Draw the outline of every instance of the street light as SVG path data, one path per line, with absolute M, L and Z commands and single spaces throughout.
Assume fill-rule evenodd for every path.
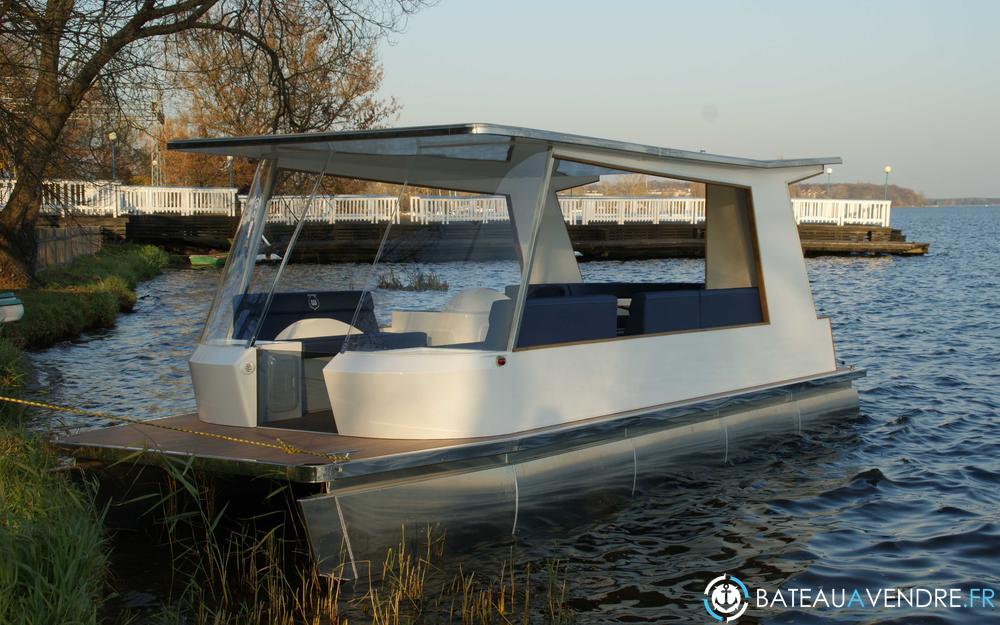
M 157 164 L 158 166 L 158 162 L 155 158 L 151 160 L 151 167 L 150 186 L 154 186 L 157 184 L 155 175 Z
M 831 186 L 831 176 L 833 172 L 833 168 L 827 167 L 825 171 L 828 179 L 827 184 L 827 195 L 828 199 L 832 199 Z
M 225 158 L 227 159 L 228 173 L 228 184 L 229 188 L 233 188 L 233 171 L 232 167 L 233 163 L 233 156 L 229 155 Z
M 112 181 L 116 180 L 116 146 L 117 134 L 114 130 L 108 133 L 108 139 L 110 140 L 112 149 Z
M 892 171 L 892 167 L 887 164 L 884 168 L 885 177 L 884 188 L 884 201 L 887 201 L 887 194 L 889 175 Z

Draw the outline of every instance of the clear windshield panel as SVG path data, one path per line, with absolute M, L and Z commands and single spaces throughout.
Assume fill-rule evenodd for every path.
M 349 339 L 344 344 L 344 351 L 392 350 L 419 347 L 505 351 L 507 346 L 513 308 L 512 294 L 521 280 L 520 254 L 510 213 L 508 197 L 500 195 L 463 193 L 437 188 L 406 186 L 399 195 L 400 218 L 398 223 L 385 223 L 380 249 L 371 266 L 371 270 Z
M 250 283 L 242 296 L 237 296 L 234 314 L 234 338 L 245 342 L 247 346 L 286 341 L 292 342 L 345 335 L 371 269 L 364 256 L 358 255 L 348 239 L 356 234 L 351 230 L 360 226 L 361 236 L 373 237 L 380 229 L 381 214 L 390 214 L 394 198 L 382 195 L 369 197 L 366 201 L 378 215 L 371 217 L 376 223 L 359 221 L 359 203 L 357 194 L 344 194 L 345 186 L 342 181 L 319 174 L 282 171 L 265 210 L 261 241 Z
M 275 161 L 263 159 L 258 166 L 249 192 L 242 205 L 241 216 L 200 341 L 209 344 L 227 344 L 242 343 L 246 340 L 234 335 L 234 320 L 239 300 L 247 291 L 254 279 L 255 262 L 262 240 L 265 223 L 265 210 L 278 179 L 279 170 Z

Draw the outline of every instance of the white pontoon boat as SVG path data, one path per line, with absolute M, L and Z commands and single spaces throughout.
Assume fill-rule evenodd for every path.
M 60 441 L 79 457 L 113 459 L 136 450 L 191 456 L 210 470 L 247 475 L 271 474 L 317 487 L 299 501 L 315 555 L 326 572 L 349 577 L 398 541 L 401 526 L 433 525 L 455 536 L 492 529 L 512 535 L 551 525 L 553 510 L 583 514 L 627 499 L 672 461 L 691 456 L 722 463 L 747 436 L 795 432 L 814 419 L 858 410 L 850 380 L 864 372 L 837 364 L 829 319 L 817 317 L 789 198 L 788 184 L 820 174 L 839 159 L 750 160 L 489 124 L 464 124 L 384 130 L 174 141 L 170 149 L 256 160 L 260 163 L 200 342 L 189 360 L 198 413 L 161 421 L 347 457 L 331 461 L 131 425 L 85 432 Z M 386 220 L 382 251 L 361 282 L 317 271 L 313 283 L 285 285 L 286 264 L 295 252 L 310 202 L 302 202 L 279 267 L 255 265 L 271 200 L 284 172 L 309 173 L 505 197 L 508 215 L 493 228 L 509 237 L 509 260 L 494 271 L 473 271 L 424 309 L 374 285 L 380 271 L 420 260 L 421 240 L 400 242 L 393 219 Z M 557 194 L 624 171 L 706 183 L 706 253 L 703 281 L 644 280 L 605 282 L 588 280 L 573 252 Z

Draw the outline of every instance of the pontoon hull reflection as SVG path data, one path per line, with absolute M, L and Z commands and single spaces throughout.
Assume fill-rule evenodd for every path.
M 388 459 L 371 474 L 340 478 L 330 492 L 299 500 L 314 555 L 322 573 L 351 580 L 379 574 L 388 549 L 403 545 L 410 550 L 423 550 L 428 539 L 441 541 L 446 551 L 458 551 L 476 543 L 508 539 L 512 536 L 537 536 L 587 523 L 619 508 L 650 486 L 660 484 L 668 471 L 695 467 L 718 468 L 742 456 L 752 441 L 768 437 L 779 441 L 821 421 L 857 414 L 858 397 L 849 380 L 861 373 L 847 370 L 839 375 L 723 400 L 707 401 L 580 427 L 462 449 L 438 450 L 436 458 L 422 458 L 423 467 L 403 458 Z

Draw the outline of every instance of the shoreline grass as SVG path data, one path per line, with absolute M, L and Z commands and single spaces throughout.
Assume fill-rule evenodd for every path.
M 474 570 L 446 563 L 444 556 L 446 536 L 428 527 L 417 535 L 401 534 L 398 546 L 388 551 L 383 563 L 372 562 L 375 572 L 353 582 L 343 582 L 321 575 L 309 554 L 296 512 L 295 495 L 287 482 L 277 477 L 259 485 L 252 498 L 258 504 L 248 508 L 230 493 L 225 480 L 194 470 L 191 460 L 165 457 L 156 468 L 138 466 L 128 483 L 140 483 L 142 471 L 156 471 L 163 485 L 157 494 L 135 494 L 125 505 L 139 504 L 155 519 L 160 551 L 169 553 L 173 583 L 160 608 L 136 611 L 125 609 L 109 615 L 114 620 L 199 625 L 238 624 L 242 625 L 353 624 L 392 625 L 499 625 L 522 624 L 570 625 L 574 615 L 567 602 L 568 571 L 565 564 L 557 561 L 517 564 L 513 546 L 507 554 L 474 561 Z
M 153 245 L 120 245 L 108 245 L 96 255 L 76 258 L 70 265 L 41 272 L 36 278 L 37 286 L 15 292 L 24 304 L 24 317 L 20 321 L 4 325 L 0 331 L 0 336 L 22 349 L 40 349 L 65 340 L 71 340 L 88 330 L 113 327 L 118 313 L 131 311 L 136 301 L 135 288 L 138 283 L 158 275 L 169 263 L 169 255 Z
M 0 623 L 73 623 L 82 625 L 141 622 L 218 625 L 222 624 L 375 623 L 382 625 L 429 623 L 495 624 L 530 623 L 561 625 L 572 621 L 572 612 L 566 603 L 567 570 L 558 564 L 514 566 L 513 558 L 485 571 L 449 571 L 439 564 L 436 539 L 427 533 L 427 550 L 414 551 L 404 543 L 389 553 L 379 579 L 349 585 L 321 576 L 307 551 L 288 484 L 275 480 L 276 489 L 261 500 L 283 500 L 281 521 L 255 508 L 248 519 L 218 500 L 214 477 L 197 475 L 186 462 L 165 458 L 165 484 L 157 498 L 136 502 L 149 511 L 170 555 L 165 564 L 170 570 L 173 590 L 162 597 L 162 608 L 152 614 L 113 604 L 114 576 L 109 564 L 113 538 L 104 531 L 105 512 L 95 508 L 95 487 L 87 483 L 80 489 L 43 437 L 23 430 L 23 409 L 0 403 Z M 0 330 L 0 395 L 18 395 L 23 388 L 28 369 L 21 349 L 42 347 L 73 338 L 86 329 L 113 326 L 117 313 L 134 307 L 136 282 L 155 276 L 169 260 L 162 251 L 146 246 L 117 246 L 40 276 L 37 287 L 18 292 L 25 305 L 25 319 Z M 411 278 L 411 285 L 427 288 L 447 288 L 446 283 L 425 277 Z
M 0 404 L 0 624 L 69 623 L 83 625 L 95 625 L 104 596 L 108 557 L 102 515 L 94 506 L 94 490 L 73 483 L 56 453 L 48 445 L 43 435 L 27 432 L 23 426 L 25 409 L 5 403 Z M 168 255 L 154 246 L 110 245 L 97 255 L 78 258 L 70 265 L 40 273 L 34 287 L 16 292 L 26 308 L 23 320 L 0 327 L 0 395 L 20 396 L 29 371 L 22 349 L 45 347 L 74 338 L 86 330 L 113 326 L 118 313 L 133 309 L 136 283 L 156 276 L 166 264 Z

